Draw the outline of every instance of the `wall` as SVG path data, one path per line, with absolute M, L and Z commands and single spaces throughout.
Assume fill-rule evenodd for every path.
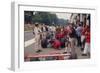
M 13 71 L 9 70 L 10 66 L 11 56 L 10 58 L 11 52 L 11 2 L 15 0 L 2 0 L 0 2 L 0 73 L 13 73 L 11 72 Z M 97 16 L 98 22 L 98 24 L 94 24 L 96 28 L 97 29 L 93 31 L 95 31 L 96 38 L 95 36 L 96 39 L 94 40 L 96 41 L 95 48 L 98 49 L 98 53 L 100 49 L 99 46 L 100 48 L 99 44 L 100 36 L 99 32 L 100 30 L 100 20 L 99 22 L 100 16 L 99 18 L 100 14 L 100 6 L 99 2 L 100 4 L 99 0 L 16 0 L 17 1 L 28 2 L 34 2 L 32 3 L 37 4 L 52 5 L 59 5 L 66 6 L 67 4 L 76 5 L 96 6 L 98 15 L 97 14 L 98 18 Z M 65 72 L 64 73 L 72 72 L 76 72 L 80 73 L 81 71 L 81 73 L 90 72 L 95 73 L 93 72 L 98 72 L 98 68 L 100 67 L 100 62 L 99 64 L 99 67 L 81 67 L 77 68 L 73 67 L 73 68 L 70 67 L 66 69 L 66 68 L 58 70 L 57 68 L 52 70 L 48 69 L 49 70 L 32 71 L 28 71 L 31 72 L 46 73 L 55 73 L 53 72 L 57 73 L 57 72 L 59 73 L 63 72 L 61 73 Z M 100 60 L 99 58 L 98 61 L 99 63 L 100 61 Z M 28 72 L 27 70 L 26 72 Z

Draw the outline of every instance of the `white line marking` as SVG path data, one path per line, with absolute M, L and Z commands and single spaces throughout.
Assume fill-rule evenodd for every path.
M 25 41 L 24 47 L 26 47 L 34 43 L 35 43 L 35 38 L 32 39 L 27 41 Z

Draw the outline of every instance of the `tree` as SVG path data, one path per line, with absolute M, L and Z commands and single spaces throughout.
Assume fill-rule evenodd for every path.
M 37 11 L 39 12 L 31 11 L 25 11 L 25 22 L 28 22 L 26 21 L 34 23 L 38 22 L 39 23 L 43 23 L 47 25 L 56 25 L 60 24 L 65 25 L 66 24 L 66 20 L 62 19 L 59 19 L 56 14 L 55 14 L 48 12 L 41 12 Z

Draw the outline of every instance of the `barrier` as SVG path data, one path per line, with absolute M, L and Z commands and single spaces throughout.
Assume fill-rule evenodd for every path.
M 29 54 L 26 56 L 25 57 L 25 61 L 31 61 L 31 59 L 36 59 L 41 58 L 45 59 L 49 57 L 50 57 L 54 58 L 51 60 L 62 60 L 69 59 L 69 58 L 71 54 L 69 53 L 64 54 L 62 53 L 50 53 L 48 54 Z M 37 59 L 36 61 L 38 61 Z

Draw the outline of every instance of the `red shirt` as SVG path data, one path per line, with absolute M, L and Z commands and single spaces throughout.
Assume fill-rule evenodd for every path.
M 88 30 L 87 27 L 83 27 L 82 30 L 82 35 L 85 35 L 85 32 Z
M 86 37 L 85 35 L 86 39 L 86 42 L 89 43 L 90 43 L 90 32 L 87 32 Z
M 59 40 L 55 40 L 53 44 L 53 47 L 56 49 L 60 49 L 58 48 L 62 45 L 61 44 Z
M 61 33 L 57 33 L 55 37 L 58 39 L 60 39 L 64 37 L 64 33 L 60 32 Z

